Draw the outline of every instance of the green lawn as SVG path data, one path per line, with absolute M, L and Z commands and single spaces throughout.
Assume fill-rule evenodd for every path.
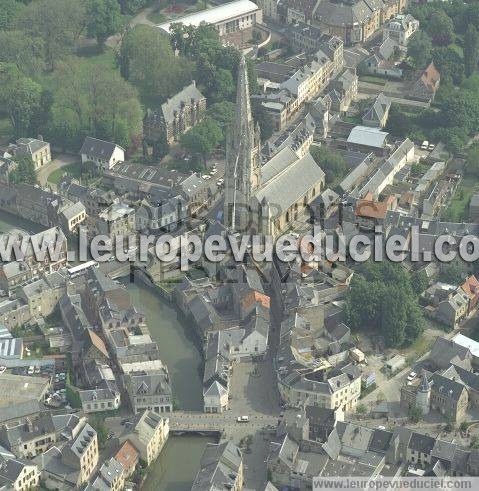
M 479 183 L 474 179 L 466 175 L 459 185 L 446 211 L 446 219 L 458 222 L 468 219 L 468 208 L 470 200 L 475 191 L 477 191 L 479 187 Z
M 76 162 L 71 164 L 70 164 L 59 169 L 54 170 L 48 177 L 47 181 L 53 184 L 57 185 L 65 172 L 71 175 L 75 178 L 81 178 L 81 162 Z
M 384 86 L 387 82 L 387 81 L 379 77 L 374 76 L 370 75 L 362 75 L 364 76 L 359 76 L 359 80 L 365 82 L 371 83 Z

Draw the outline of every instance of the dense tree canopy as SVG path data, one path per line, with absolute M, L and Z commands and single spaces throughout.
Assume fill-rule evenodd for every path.
M 134 138 L 141 133 L 142 110 L 133 87 L 122 79 L 118 74 L 105 71 L 99 66 L 87 71 L 75 59 L 61 67 L 58 71 L 52 111 L 53 116 L 49 130 L 52 138 L 65 145 L 72 145 L 71 138 L 75 138 L 78 144 L 86 134 L 92 134 L 98 137 L 113 141 L 125 147 L 129 146 Z
M 388 347 L 399 347 L 411 343 L 422 333 L 424 326 L 424 321 L 411 282 L 411 277 L 400 264 L 385 262 L 378 263 L 369 262 L 364 265 L 361 275 L 355 275 L 351 284 L 351 290 L 346 302 L 346 311 L 347 319 L 353 329 L 377 330 L 384 338 Z
M 53 69 L 59 61 L 65 58 L 72 50 L 78 37 L 84 28 L 86 19 L 85 14 L 85 4 L 76 0 L 39 0 L 29 4 L 18 19 L 18 27 L 24 31 L 29 37 L 42 40 L 44 49 L 44 60 L 49 68 Z
M 182 135 L 181 140 L 182 146 L 194 155 L 201 157 L 205 160 L 211 153 L 223 138 L 223 133 L 218 123 L 209 118 L 205 118 L 203 121 Z
M 32 129 L 32 122 L 37 117 L 41 107 L 41 103 L 42 89 L 40 85 L 31 79 L 23 75 L 14 64 L 0 63 L 0 108 L 7 114 L 9 118 L 16 136 L 21 136 L 29 133 Z
M 425 66 L 429 62 L 431 58 L 432 43 L 430 37 L 423 30 L 417 30 L 411 37 L 408 43 L 407 53 L 416 67 L 421 68 Z
M 18 157 L 14 160 L 16 161 L 16 166 L 12 172 L 9 175 L 10 182 L 16 184 L 20 183 L 33 184 L 37 183 L 37 179 L 33 161 L 28 157 Z
M 154 101 L 159 102 L 177 92 L 179 87 L 189 84 L 193 78 L 194 64 L 181 56 L 176 58 L 167 39 L 157 30 L 147 26 L 137 26 L 127 33 L 122 43 L 120 55 L 120 70 L 123 77 L 138 86 L 141 93 L 146 94 Z
M 435 45 L 442 46 L 446 46 L 450 44 L 454 41 L 454 25 L 452 19 L 442 10 L 433 12 L 429 20 L 427 27 L 427 31 Z
M 335 178 L 343 176 L 346 172 L 348 168 L 347 164 L 342 156 L 338 153 L 325 146 L 316 147 L 316 146 L 311 148 L 311 154 L 315 160 L 325 173 L 327 182 L 331 183 Z
M 87 32 L 89 37 L 97 39 L 98 44 L 102 44 L 109 36 L 119 31 L 123 23 L 119 4 L 117 0 L 86 0 L 86 12 Z
M 466 31 L 464 41 L 464 55 L 465 73 L 466 77 L 471 76 L 477 68 L 479 60 L 479 35 L 477 29 L 471 24 L 469 24 Z

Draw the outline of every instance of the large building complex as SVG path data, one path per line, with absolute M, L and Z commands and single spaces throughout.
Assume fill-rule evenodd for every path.
M 186 26 L 192 26 L 196 27 L 202 24 L 211 24 L 216 28 L 221 36 L 252 28 L 254 25 L 262 22 L 262 11 L 256 4 L 249 0 L 238 0 L 176 19 L 174 22 L 167 22 L 157 26 L 160 31 L 166 35 L 171 34 L 171 26 L 176 23 L 180 23 Z

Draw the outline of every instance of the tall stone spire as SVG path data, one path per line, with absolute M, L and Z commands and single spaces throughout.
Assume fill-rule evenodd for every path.
M 226 148 L 224 222 L 226 227 L 240 231 L 246 231 L 251 219 L 251 213 L 252 195 L 260 184 L 261 165 L 259 159 L 259 138 L 255 136 L 255 128 L 251 108 L 246 60 L 242 54 L 239 65 L 237 81 L 237 86 L 235 120 L 227 135 Z

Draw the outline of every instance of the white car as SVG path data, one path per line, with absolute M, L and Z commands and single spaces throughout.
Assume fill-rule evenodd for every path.
M 430 151 L 434 150 L 435 146 L 433 143 L 430 143 L 428 146 L 428 150 Z
M 242 423 L 248 422 L 249 420 L 249 416 L 239 416 L 238 415 L 237 422 Z
M 209 175 L 203 175 L 201 176 L 204 180 L 208 180 L 211 179 L 211 176 Z
M 425 142 L 424 140 L 420 148 L 423 150 L 428 150 L 429 144 L 430 143 L 426 140 Z
M 417 377 L 417 373 L 413 371 L 411 372 L 410 373 L 407 378 L 407 382 L 408 380 L 409 382 L 413 380 Z

